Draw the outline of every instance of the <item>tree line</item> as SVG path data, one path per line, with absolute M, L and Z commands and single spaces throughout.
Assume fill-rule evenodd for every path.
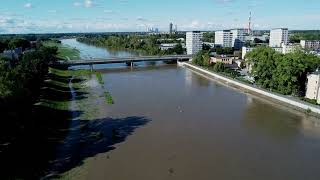
M 31 51 L 27 51 L 17 59 L 8 59 L 0 56 L 0 104 L 1 118 L 3 125 L 1 126 L 0 131 L 4 132 L 3 128 L 18 132 L 18 129 L 24 127 L 23 123 L 20 123 L 24 116 L 22 112 L 31 111 L 31 106 L 38 100 L 41 88 L 48 73 L 49 64 L 56 60 L 57 48 L 53 47 L 45 47 L 40 44 Z M 6 48 L 15 48 L 30 44 L 24 39 L 13 39 L 9 41 L 1 41 Z M 7 127 L 12 125 L 14 127 Z
M 320 58 L 312 54 L 297 49 L 297 50 L 291 53 L 286 54 L 282 54 L 268 47 L 260 47 L 247 54 L 246 57 L 252 69 L 251 74 L 254 78 L 256 83 L 262 87 L 286 95 L 304 96 L 306 88 L 307 74 L 313 72 L 320 67 Z
M 136 51 L 146 55 L 165 55 L 180 54 L 184 54 L 186 50 L 182 47 L 181 43 L 176 41 L 177 40 L 172 40 L 172 42 L 177 42 L 177 44 L 174 48 L 166 50 L 161 50 L 159 47 L 160 43 L 159 38 L 161 38 L 161 36 L 153 35 L 142 36 L 136 35 L 113 35 L 109 36 L 103 36 L 89 37 L 85 37 L 77 38 L 77 41 L 87 44 L 116 50 L 125 50 Z
M 311 30 L 313 31 L 309 30 L 311 31 L 292 31 L 291 34 L 290 38 L 290 42 L 295 43 L 299 43 L 301 39 L 302 40 L 320 40 L 320 31 L 318 30 Z

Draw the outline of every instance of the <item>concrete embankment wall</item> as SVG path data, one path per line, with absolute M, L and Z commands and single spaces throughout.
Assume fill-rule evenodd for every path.
M 211 76 L 218 79 L 234 85 L 262 95 L 268 97 L 269 97 L 297 108 L 300 109 L 307 111 L 311 111 L 316 114 L 320 115 L 320 107 L 305 102 L 297 99 L 288 97 L 283 95 L 267 91 L 263 89 L 255 87 L 251 85 L 243 83 L 244 82 L 239 81 L 214 73 L 202 68 L 191 64 L 186 62 L 179 62 L 178 64 L 182 66 L 188 67 L 197 71 Z

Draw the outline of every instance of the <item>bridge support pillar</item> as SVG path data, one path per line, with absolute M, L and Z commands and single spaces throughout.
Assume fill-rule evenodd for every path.
M 93 64 L 90 64 L 90 69 L 92 73 L 94 71 Z
M 131 68 L 133 68 L 134 64 L 131 60 L 130 66 L 131 64 Z

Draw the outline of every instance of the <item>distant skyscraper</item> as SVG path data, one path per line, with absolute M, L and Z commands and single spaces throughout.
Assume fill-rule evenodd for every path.
M 178 32 L 178 28 L 176 24 L 175 27 L 175 32 Z
M 187 32 L 186 35 L 186 42 L 187 54 L 195 54 L 202 50 L 202 46 L 203 42 L 202 43 L 203 34 L 199 31 L 193 31 L 191 32 Z
M 269 46 L 272 47 L 282 47 L 283 44 L 286 45 L 288 44 L 288 28 L 278 28 L 280 29 L 275 29 L 271 30 L 270 35 L 270 41 Z
M 170 23 L 169 26 L 169 33 L 172 34 L 173 32 L 173 23 Z

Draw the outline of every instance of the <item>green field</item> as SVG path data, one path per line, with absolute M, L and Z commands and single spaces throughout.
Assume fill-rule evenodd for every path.
M 76 49 L 66 45 L 63 45 L 59 43 L 52 41 L 47 41 L 43 43 L 46 46 L 52 47 L 54 46 L 58 47 L 58 53 L 57 57 L 60 59 L 67 60 L 73 60 L 78 59 L 80 58 L 80 54 L 79 50 Z

